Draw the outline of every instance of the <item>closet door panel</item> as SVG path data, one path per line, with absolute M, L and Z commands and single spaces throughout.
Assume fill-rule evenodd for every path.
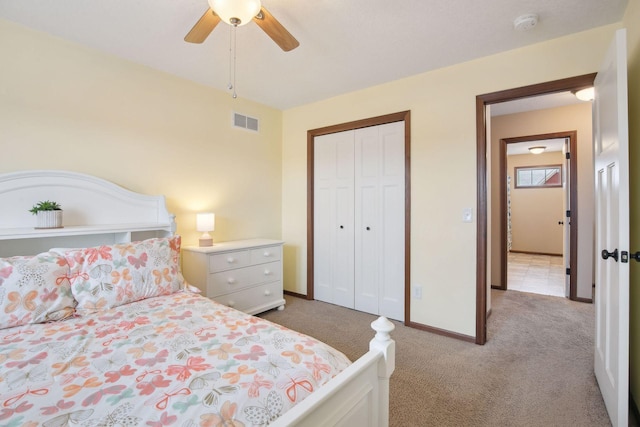
M 315 236 L 322 236 L 322 238 L 314 238 L 314 290 L 315 298 L 322 301 L 332 302 L 333 292 L 332 249 L 334 245 L 333 227 L 330 216 L 321 214 L 317 211 L 330 210 L 332 205 L 332 189 L 318 185 L 316 180 L 316 185 L 314 191 L 315 204 L 314 223 Z M 322 210 L 317 208 L 322 206 Z
M 378 126 L 355 130 L 355 239 L 356 243 L 355 260 L 355 309 L 369 313 L 378 314 L 379 308 L 380 268 L 380 257 L 381 253 L 380 242 L 381 222 L 380 213 L 380 194 L 379 190 L 380 182 L 381 163 L 380 159 L 381 149 Z
M 336 240 L 333 250 L 335 255 L 334 294 L 333 303 L 354 309 L 354 251 L 353 184 L 353 180 L 348 185 L 344 183 L 336 189 L 336 209 L 335 213 L 337 226 L 335 229 Z
M 398 206 L 404 205 L 404 188 L 396 185 L 385 185 L 382 190 L 383 206 L 384 211 L 383 215 L 384 221 L 380 247 L 381 251 L 380 275 L 381 275 L 379 295 L 379 310 L 377 314 L 398 320 L 404 320 L 404 288 L 405 284 L 404 263 L 404 212 L 399 212 Z
M 314 290 L 316 299 L 353 308 L 354 293 L 353 280 L 354 224 L 353 214 L 353 131 L 344 132 L 316 137 L 314 143 Z
M 377 207 L 379 205 L 377 188 L 370 186 L 362 186 L 357 190 L 356 205 L 358 213 L 356 217 L 355 262 L 355 309 L 378 315 L 380 278 L 379 273 L 380 246 L 379 241 L 380 232 L 379 227 L 379 217 Z
M 378 314 L 397 320 L 404 320 L 404 298 L 405 276 L 404 272 L 405 250 L 405 222 L 404 218 L 405 210 L 405 152 L 404 123 L 392 123 L 379 127 L 381 149 L 380 202 L 379 208 L 381 220 L 381 229 L 379 246 L 381 250 L 380 267 L 379 310 Z

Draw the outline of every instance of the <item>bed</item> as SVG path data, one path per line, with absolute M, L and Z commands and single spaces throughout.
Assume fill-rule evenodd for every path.
M 68 171 L 25 171 L 0 175 L 0 426 L 92 426 L 131 425 L 168 426 L 357 425 L 388 426 L 388 382 L 394 368 L 395 346 L 389 335 L 394 325 L 383 317 L 371 324 L 376 333 L 368 353 L 352 363 L 339 351 L 311 337 L 209 300 L 184 281 L 180 269 L 180 236 L 176 235 L 175 217 L 167 212 L 164 197 L 141 195 L 95 177 Z M 35 201 L 53 198 L 64 207 L 64 227 L 53 229 L 36 229 L 28 211 Z

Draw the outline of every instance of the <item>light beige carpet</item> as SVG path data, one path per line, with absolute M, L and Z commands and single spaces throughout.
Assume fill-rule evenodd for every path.
M 610 424 L 593 372 L 593 338 L 594 322 L 593 305 L 574 302 L 561 298 L 510 291 L 494 291 L 492 295 L 492 314 L 488 321 L 488 343 L 482 346 L 405 327 L 398 321 L 392 336 L 397 342 L 396 369 L 390 381 L 390 426 L 606 426 Z M 287 296 L 287 306 L 283 312 L 271 311 L 260 316 L 315 337 L 335 347 L 354 360 L 366 352 L 373 333 L 368 326 L 375 316 L 324 303 Z

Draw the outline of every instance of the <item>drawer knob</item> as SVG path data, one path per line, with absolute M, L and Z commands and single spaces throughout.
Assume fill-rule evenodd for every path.
M 264 275 L 267 276 L 271 275 L 273 273 L 270 270 L 266 269 L 264 271 Z
M 235 262 L 235 258 L 231 257 L 228 257 L 227 259 L 227 263 L 229 263 L 230 264 Z
M 272 293 L 268 290 L 265 290 L 264 295 L 266 296 L 270 296 L 271 294 Z
M 231 277 L 227 279 L 227 283 L 232 285 L 236 283 L 236 279 L 232 277 Z
M 230 307 L 234 307 L 235 306 L 235 302 L 233 300 L 229 300 L 227 305 Z
M 270 257 L 271 255 L 272 254 L 268 251 L 265 251 L 263 254 L 264 257 Z

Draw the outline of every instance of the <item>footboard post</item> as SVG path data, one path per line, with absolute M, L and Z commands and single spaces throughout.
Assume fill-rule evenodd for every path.
M 390 336 L 390 332 L 395 329 L 395 325 L 385 317 L 381 316 L 371 324 L 372 329 L 376 331 L 376 336 L 370 341 L 370 350 L 382 353 L 384 357 L 378 364 L 379 401 L 378 404 L 379 411 L 378 418 L 380 426 L 387 427 L 389 424 L 389 379 L 395 368 L 395 343 Z

